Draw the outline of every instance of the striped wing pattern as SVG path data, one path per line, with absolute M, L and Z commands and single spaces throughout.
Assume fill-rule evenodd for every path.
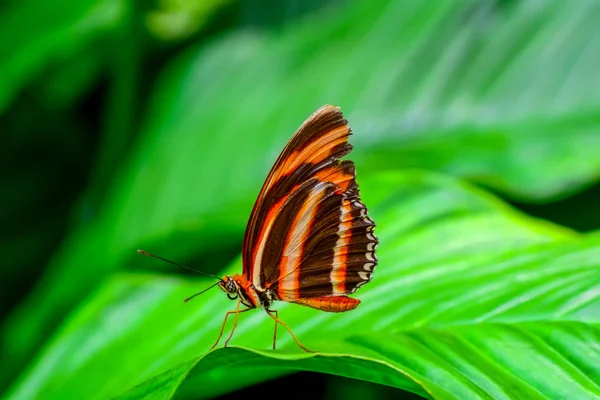
M 338 297 L 352 293 L 369 281 L 377 262 L 375 251 L 377 240 L 373 233 L 374 223 L 367 215 L 367 210 L 360 200 L 353 161 L 339 160 L 353 149 L 347 139 L 351 132 L 338 107 L 323 106 L 304 122 L 285 147 L 266 180 L 251 215 L 244 241 L 244 273 L 258 291 L 270 289 L 276 298 L 330 311 L 342 311 L 356 307 L 359 300 Z M 335 301 L 321 299 L 338 295 Z

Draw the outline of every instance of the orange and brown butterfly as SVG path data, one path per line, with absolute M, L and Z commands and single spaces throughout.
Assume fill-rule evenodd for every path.
M 260 307 L 275 321 L 273 344 L 275 350 L 277 325 L 283 325 L 302 349 L 309 351 L 296 337 L 288 326 L 280 320 L 274 306 L 275 301 L 291 302 L 329 312 L 345 312 L 357 307 L 361 300 L 347 296 L 370 281 L 377 262 L 375 251 L 378 241 L 373 232 L 375 226 L 359 196 L 354 162 L 340 159 L 353 149 L 348 140 L 351 131 L 339 108 L 326 104 L 312 114 L 300 127 L 289 141 L 272 168 L 262 188 L 250 216 L 243 243 L 243 273 L 221 278 L 211 287 L 218 286 L 232 299 L 237 299 L 237 308 L 226 313 L 218 338 L 212 348 L 218 344 L 229 316 L 235 314 L 234 324 L 225 346 L 230 340 L 237 324 L 238 314 Z M 143 255 L 152 255 L 140 250 Z

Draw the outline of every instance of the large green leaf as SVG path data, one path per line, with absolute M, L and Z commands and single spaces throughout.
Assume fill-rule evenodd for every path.
M 266 374 L 270 371 L 307 370 L 332 373 L 405 389 L 429 398 L 442 399 L 500 399 L 597 398 L 600 394 L 600 351 L 593 346 L 600 338 L 600 324 L 565 322 L 506 323 L 483 323 L 476 326 L 463 326 L 438 329 L 419 328 L 398 332 L 351 336 L 333 348 L 340 353 L 328 353 L 310 356 L 278 354 L 272 352 L 241 349 L 219 350 L 176 367 L 136 387 L 118 399 L 166 399 L 171 397 L 183 378 L 188 380 L 182 389 L 195 398 L 215 396 L 231 391 L 230 381 L 236 382 L 244 368 Z
M 122 0 L 85 0 L 74 2 L 64 0 L 49 2 L 42 0 L 32 0 L 27 2 L 14 1 L 7 4 L 0 14 L 0 89 L 0 112 L 2 112 L 19 90 L 49 66 L 59 64 L 91 44 L 104 34 L 118 26 L 126 5 Z M 99 62 L 93 54 L 88 57 L 79 57 L 62 69 L 71 71 L 71 84 L 74 78 L 79 81 L 80 77 L 73 78 L 73 75 L 85 75 L 97 69 L 93 64 Z M 61 90 L 71 92 L 79 89 L 76 84 Z
M 598 351 L 595 346 L 599 336 L 600 293 L 600 236 L 579 237 L 569 231 L 521 215 L 486 194 L 466 185 L 416 171 L 365 176 L 360 180 L 363 196 L 377 225 L 376 232 L 381 242 L 378 253 L 380 261 L 372 282 L 356 293 L 363 303 L 350 313 L 332 314 L 288 304 L 277 305 L 281 316 L 308 347 L 322 352 L 315 357 L 297 348 L 285 330 L 279 336 L 277 352 L 233 349 L 215 351 L 200 361 L 191 376 L 189 390 L 197 396 L 217 394 L 294 370 L 306 369 L 360 378 L 442 398 L 500 396 L 510 397 L 511 391 L 557 398 L 566 391 L 583 398 L 598 394 Z M 17 398 L 30 398 L 42 395 L 58 398 L 104 398 L 122 393 L 145 380 L 151 380 L 127 394 L 130 398 L 148 394 L 158 398 L 168 398 L 216 338 L 224 312 L 234 306 L 217 289 L 186 305 L 182 299 L 213 282 L 209 281 L 131 273 L 114 275 L 89 297 L 51 340 L 9 394 Z M 270 319 L 261 311 L 243 314 L 232 343 L 248 348 L 269 349 L 273 326 Z M 239 259 L 229 268 L 229 272 L 240 272 Z
M 355 133 L 353 140 L 359 174 L 388 167 L 425 167 L 467 177 L 516 197 L 536 201 L 564 195 L 596 180 L 599 169 L 599 79 L 593 79 L 600 55 L 600 32 L 596 26 L 600 3 L 588 1 L 509 2 L 499 4 L 466 0 L 429 2 L 363 0 L 314 16 L 280 30 L 266 33 L 240 31 L 188 51 L 169 65 L 157 86 L 137 151 L 109 194 L 106 211 L 72 235 L 55 258 L 37 290 L 7 322 L 3 331 L 2 354 L 9 360 L 23 360 L 43 342 L 48 331 L 108 273 L 140 261 L 131 261 L 136 247 L 154 243 L 157 250 L 186 260 L 208 251 L 218 252 L 239 244 L 251 206 L 263 178 L 284 143 L 307 115 L 325 102 L 341 105 Z M 206 268 L 219 269 L 223 264 L 217 263 Z

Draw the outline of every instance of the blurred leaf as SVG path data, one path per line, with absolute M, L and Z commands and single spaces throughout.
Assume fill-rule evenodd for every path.
M 68 223 L 73 198 L 83 189 L 86 168 L 89 168 L 89 137 L 81 134 L 88 128 L 77 119 L 66 114 L 50 112 L 32 101 L 22 98 L 11 108 L 11 112 L 0 116 L 0 125 L 3 129 L 2 144 L 0 148 L 0 181 L 4 190 L 0 199 L 0 232 L 0 252 L 2 259 L 0 266 L 0 319 L 22 300 L 37 280 L 67 233 Z M 0 375 L 0 382 L 5 377 Z
M 352 8 L 306 20 L 272 36 L 243 31 L 183 56 L 167 70 L 156 94 L 144 148 L 156 147 L 138 165 L 145 168 L 155 163 L 147 158 L 168 158 L 175 152 L 180 157 L 160 178 L 165 185 L 179 185 L 180 166 L 190 167 L 197 158 L 206 160 L 204 174 L 195 178 L 212 189 L 241 175 L 258 185 L 263 176 L 245 172 L 244 167 L 258 163 L 267 147 L 275 154 L 299 123 L 299 110 L 304 116 L 326 102 L 341 105 L 357 135 L 355 156 L 367 168 L 379 169 L 384 166 L 438 169 L 476 180 L 516 198 L 539 202 L 573 192 L 599 178 L 600 162 L 595 151 L 600 143 L 600 96 L 589 76 L 600 57 L 600 33 L 595 27 L 600 8 L 598 1 L 564 2 L 517 2 L 514 7 L 494 8 L 492 2 L 455 0 L 447 2 L 357 2 Z M 231 154 L 227 170 L 216 167 L 225 154 Z M 230 187 L 226 198 L 238 194 Z M 141 186 L 132 193 L 145 191 Z
M 512 202 L 516 207 L 527 214 L 534 216 L 542 217 L 580 232 L 588 232 L 600 228 L 600 207 L 597 206 L 600 198 L 600 181 L 598 183 L 577 194 L 555 202 L 544 204 L 528 204 L 517 202 Z
M 72 107 L 91 86 L 99 75 L 104 64 L 103 60 L 111 56 L 107 54 L 104 48 L 100 49 L 96 47 L 94 51 L 86 52 L 82 57 L 75 57 L 68 62 L 51 69 L 45 74 L 32 84 L 37 92 L 37 99 L 48 110 L 64 110 Z
M 305 19 L 267 34 L 244 30 L 183 54 L 168 67 L 156 89 L 136 155 L 128 160 L 126 170 L 116 176 L 105 211 L 70 238 L 49 267 L 50 271 L 38 288 L 5 325 L 1 351 L 10 366 L 34 352 L 52 327 L 110 271 L 142 265 L 135 257 L 134 249 L 152 244 L 152 250 L 185 261 L 208 251 L 216 252 L 240 243 L 251 205 L 266 173 L 287 139 L 307 115 L 325 102 L 341 105 L 356 135 L 352 139 L 360 178 L 367 170 L 418 166 L 464 176 L 518 198 L 538 202 L 571 192 L 596 179 L 600 168 L 598 127 L 599 121 L 600 79 L 594 79 L 600 55 L 600 31 L 596 28 L 600 4 L 592 0 L 500 3 L 458 0 L 425 3 L 408 1 L 364 1 Z M 199 267 L 217 271 L 222 265 L 204 265 Z
M 157 37 L 163 40 L 181 40 L 190 36 L 200 29 L 218 9 L 231 2 L 231 0 L 189 0 L 185 1 L 179 0 L 159 0 L 157 8 L 148 12 L 145 19 L 149 31 Z
M 487 392 L 492 398 L 510 398 L 512 391 L 553 398 L 569 392 L 579 399 L 599 392 L 593 381 L 599 377 L 598 330 L 600 279 L 600 236 L 579 237 L 563 229 L 522 216 L 486 194 L 463 184 L 418 172 L 366 175 L 360 180 L 363 196 L 377 225 L 376 232 L 381 242 L 378 254 L 380 261 L 372 281 L 357 293 L 363 304 L 352 312 L 333 314 L 284 303 L 276 305 L 281 317 L 308 347 L 324 353 L 316 357 L 299 350 L 285 330 L 281 330 L 278 351 L 219 350 L 208 355 L 191 374 L 191 384 L 199 398 L 219 394 L 294 370 L 309 369 L 391 385 L 438 398 L 481 396 Z M 185 304 L 181 300 L 213 282 L 207 279 L 191 280 L 146 274 L 116 274 L 91 295 L 58 331 L 10 393 L 14 398 L 33 398 L 42 394 L 55 398 L 107 398 L 123 392 L 147 379 L 151 380 L 129 393 L 129 398 L 169 398 L 195 363 L 194 355 L 204 354 L 215 339 L 225 311 L 233 307 L 216 288 L 194 302 Z M 273 322 L 260 310 L 241 315 L 233 344 L 256 348 L 270 348 Z M 229 273 L 242 271 L 239 260 L 228 269 Z
M 112 29 L 119 21 L 123 7 L 122 0 L 86 0 L 74 2 L 63 0 L 49 2 L 42 0 L 11 2 L 0 14 L 0 87 L 0 112 L 4 110 L 18 91 L 47 66 L 70 57 L 83 47 L 90 44 L 104 31 Z

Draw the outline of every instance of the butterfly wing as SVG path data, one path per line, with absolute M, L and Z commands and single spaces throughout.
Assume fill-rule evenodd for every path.
M 251 215 L 245 237 L 243 254 L 244 262 L 244 272 L 258 290 L 270 289 L 279 299 L 287 301 L 352 293 L 359 287 L 369 281 L 376 263 L 375 250 L 378 241 L 373 234 L 374 222 L 368 217 L 366 208 L 360 201 L 353 162 L 339 160 L 353 149 L 347 138 L 351 133 L 338 107 L 323 106 L 304 122 L 285 147 L 267 178 Z

